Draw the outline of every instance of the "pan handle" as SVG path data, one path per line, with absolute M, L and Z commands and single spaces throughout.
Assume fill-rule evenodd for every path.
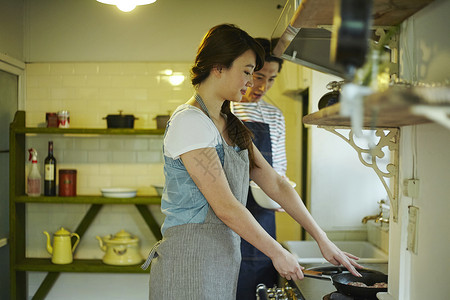
M 332 281 L 332 280 L 331 276 L 323 274 L 323 272 L 311 270 L 303 270 L 303 273 L 305 277 L 313 278 L 318 279 L 324 280 L 328 280 Z

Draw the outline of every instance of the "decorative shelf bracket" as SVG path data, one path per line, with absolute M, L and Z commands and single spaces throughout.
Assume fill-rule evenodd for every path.
M 388 65 L 391 78 L 395 80 L 399 75 L 399 66 L 398 62 L 399 58 L 399 34 L 395 26 L 374 26 L 373 29 L 375 30 L 374 35 L 379 36 L 379 41 L 383 41 L 390 51 L 389 56 L 389 61 Z
M 391 213 L 394 222 L 397 222 L 398 214 L 398 207 L 399 169 L 398 165 L 399 159 L 399 146 L 400 130 L 397 128 L 376 128 L 375 135 L 379 138 L 378 143 L 370 148 L 365 149 L 357 145 L 355 141 L 355 136 L 352 129 L 347 127 L 323 126 L 318 126 L 336 135 L 344 140 L 357 151 L 358 157 L 362 164 L 373 169 L 382 183 L 389 197 Z M 385 157 L 388 152 L 391 161 L 386 165 L 386 171 L 381 170 L 379 160 Z M 337 131 L 337 129 L 345 129 L 350 130 L 348 137 Z

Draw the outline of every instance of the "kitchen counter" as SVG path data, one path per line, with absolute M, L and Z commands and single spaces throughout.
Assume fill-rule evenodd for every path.
M 306 277 L 302 280 L 298 280 L 294 282 L 303 295 L 306 300 L 320 300 L 326 295 L 336 290 L 330 280 L 324 280 Z M 388 273 L 388 263 L 384 264 L 364 264 L 364 267 L 374 270 L 380 271 L 386 274 Z M 306 265 L 302 265 L 307 269 L 314 267 L 324 266 L 328 266 L 330 264 L 312 264 Z

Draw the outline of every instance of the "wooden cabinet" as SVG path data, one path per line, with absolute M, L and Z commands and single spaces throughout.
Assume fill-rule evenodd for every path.
M 51 263 L 50 259 L 44 258 L 34 258 L 26 257 L 26 207 L 28 203 L 42 204 L 51 203 L 78 204 L 90 204 L 90 208 L 79 223 L 78 227 L 74 230 L 81 238 L 97 215 L 104 204 L 134 204 L 156 239 L 161 239 L 160 227 L 148 207 L 151 204 L 160 204 L 160 196 L 138 196 L 134 198 L 106 198 L 101 196 L 51 197 L 44 196 L 36 197 L 28 197 L 25 193 L 25 176 L 26 138 L 27 134 L 59 134 L 84 135 L 88 134 L 109 135 L 160 135 L 164 134 L 164 129 L 104 129 L 70 128 L 65 129 L 28 127 L 25 126 L 25 111 L 18 111 L 10 128 L 10 250 L 11 299 L 27 299 L 27 271 L 49 272 L 32 299 L 43 299 L 56 281 L 61 272 L 88 272 L 111 273 L 138 273 L 145 272 L 138 266 L 112 266 L 103 264 L 101 260 L 87 259 L 75 259 L 73 263 L 65 265 L 56 265 Z

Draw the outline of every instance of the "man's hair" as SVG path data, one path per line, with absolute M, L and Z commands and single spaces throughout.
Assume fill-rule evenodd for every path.
M 279 66 L 278 72 L 280 72 L 282 67 L 283 61 L 281 58 L 277 57 L 272 54 L 272 51 L 278 40 L 278 39 L 269 40 L 264 38 L 255 38 L 256 41 L 264 48 L 265 54 L 265 62 L 278 62 Z

